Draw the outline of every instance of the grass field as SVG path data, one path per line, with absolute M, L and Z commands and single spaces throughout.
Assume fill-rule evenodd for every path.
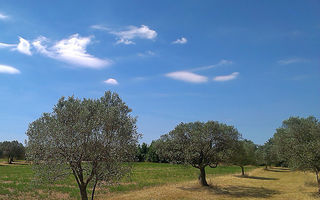
M 310 173 L 296 172 L 281 168 L 273 168 L 269 170 L 259 168 L 251 171 L 247 177 L 242 177 L 238 175 L 227 175 L 215 177 L 210 175 L 208 176 L 210 187 L 200 187 L 196 181 L 186 181 L 181 183 L 169 184 L 147 188 L 143 190 L 133 191 L 123 194 L 117 193 L 119 194 L 112 193 L 109 200 L 190 200 L 231 200 L 235 199 L 248 200 L 268 199 L 273 200 L 319 200 L 320 197 L 317 193 L 317 187 L 315 175 Z M 97 199 L 106 199 L 102 195 Z
M 73 177 L 70 177 L 53 185 L 43 184 L 40 185 L 33 182 L 33 173 L 30 166 L 19 163 L 12 165 L 0 164 L 0 199 L 79 199 L 79 190 Z M 152 163 L 134 163 L 133 168 L 133 172 L 130 178 L 123 179 L 122 184 L 106 188 L 97 188 L 97 198 L 104 199 L 107 197 L 134 192 L 169 184 L 174 184 L 196 180 L 198 175 L 198 170 L 190 166 Z M 215 169 L 209 168 L 206 169 L 207 175 L 212 178 L 213 177 L 229 174 L 240 173 L 240 167 L 234 166 L 219 166 Z M 247 170 L 251 170 L 255 167 L 248 167 Z

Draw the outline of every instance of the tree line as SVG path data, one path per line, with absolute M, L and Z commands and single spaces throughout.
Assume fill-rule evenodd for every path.
M 22 143 L 19 143 L 19 142 L 15 140 L 16 141 L 8 141 L 0 142 L 0 158 L 5 158 L 7 159 L 9 164 L 12 164 L 14 161 L 14 159 L 24 159 L 25 157 L 25 148 Z
M 136 117 L 131 115 L 131 110 L 122 100 L 118 94 L 107 91 L 100 99 L 79 99 L 72 96 L 67 98 L 61 97 L 50 113 L 44 113 L 41 117 L 30 124 L 26 133 L 28 137 L 26 145 L 26 159 L 31 162 L 38 179 L 52 182 L 72 175 L 77 182 L 82 200 L 88 200 L 88 188 L 91 187 L 91 199 L 93 199 L 97 184 L 112 184 L 120 181 L 122 177 L 131 171 L 131 162 L 136 161 L 162 162 L 180 164 L 187 164 L 199 169 L 199 183 L 203 186 L 207 186 L 205 167 L 216 168 L 220 163 L 238 165 L 242 170 L 242 175 L 245 175 L 245 165 L 263 165 L 267 167 L 273 165 L 290 167 L 294 169 L 311 170 L 315 172 L 320 189 L 319 173 L 320 167 L 320 123 L 315 117 L 304 118 L 294 117 L 289 118 L 264 145 L 256 145 L 252 141 L 244 139 L 234 126 L 215 121 L 182 123 L 178 124 L 173 130 L 148 145 L 146 143 L 138 144 L 141 135 L 137 132 Z

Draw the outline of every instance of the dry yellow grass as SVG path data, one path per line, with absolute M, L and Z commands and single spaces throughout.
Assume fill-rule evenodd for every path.
M 142 190 L 125 193 L 109 194 L 111 196 L 98 196 L 97 199 L 120 200 L 195 200 L 212 199 L 216 200 L 233 199 L 241 199 L 245 200 L 262 199 L 287 200 L 303 200 L 320 199 L 317 195 L 317 188 L 314 174 L 299 172 L 292 172 L 287 169 L 277 168 L 273 168 L 267 171 L 259 168 L 251 172 L 248 177 L 243 178 L 235 175 L 230 175 L 215 177 L 208 177 L 209 183 L 211 183 L 211 187 L 200 187 L 197 182 L 187 182 L 147 188 Z

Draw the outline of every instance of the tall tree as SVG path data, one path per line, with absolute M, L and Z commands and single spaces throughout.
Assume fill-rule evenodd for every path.
M 224 160 L 228 151 L 229 151 L 239 138 L 239 133 L 233 126 L 229 126 L 215 121 L 209 121 L 205 123 L 201 122 L 186 123 L 182 123 L 175 127 L 175 129 L 160 137 L 161 148 L 158 148 L 159 154 L 171 162 L 189 164 L 200 170 L 199 181 L 202 186 L 209 186 L 206 180 L 205 167 L 209 166 L 213 168 L 217 167 L 218 163 Z
M 252 141 L 248 140 L 241 140 L 235 145 L 231 155 L 230 158 L 229 157 L 231 163 L 235 165 L 240 166 L 242 172 L 242 176 L 246 175 L 245 174 L 244 166 L 247 165 L 252 165 L 256 164 L 256 159 L 255 154 L 257 147 Z
M 14 160 L 14 158 L 24 158 L 25 150 L 24 145 L 20 143 L 17 141 L 5 141 L 1 143 L 0 144 L 0 150 L 5 157 L 7 157 L 9 165 L 10 164 L 12 164 Z
M 62 97 L 54 108 L 52 113 L 45 113 L 38 119 L 30 124 L 27 131 L 28 141 L 27 155 L 28 159 L 32 161 L 35 171 L 40 178 L 46 180 L 53 181 L 73 174 L 80 190 L 82 200 L 88 200 L 87 189 L 88 184 L 92 182 L 92 193 L 91 198 L 93 199 L 96 186 L 99 182 L 112 183 L 118 180 L 129 171 L 129 167 L 123 163 L 134 159 L 135 151 L 139 135 L 136 130 L 136 119 L 130 115 L 131 110 L 121 99 L 116 93 L 112 93 L 108 91 L 99 99 L 85 99 L 81 100 L 73 97 L 66 99 Z
M 292 117 L 287 120 L 283 121 L 282 127 L 278 128 L 274 136 L 275 142 L 281 156 L 286 159 L 290 167 L 297 169 L 304 170 L 312 170 L 316 174 L 316 178 L 318 185 L 318 191 L 320 195 L 320 179 L 319 175 L 320 169 L 320 123 L 315 117 L 311 116 L 307 118 Z

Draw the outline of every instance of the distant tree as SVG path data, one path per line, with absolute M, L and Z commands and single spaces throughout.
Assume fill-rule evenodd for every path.
M 270 138 L 264 145 L 258 146 L 256 153 L 257 163 L 260 165 L 264 165 L 267 170 L 268 166 L 277 165 L 278 162 L 279 164 L 277 152 L 275 147 L 274 140 L 273 138 Z
M 217 167 L 218 163 L 224 160 L 226 156 L 225 154 L 229 151 L 239 138 L 239 133 L 233 126 L 229 126 L 215 121 L 209 121 L 205 123 L 201 122 L 186 123 L 182 123 L 175 127 L 175 129 L 166 134 L 161 136 L 160 141 L 162 148 L 159 148 L 159 154 L 171 162 L 189 164 L 200 170 L 199 181 L 202 186 L 209 186 L 206 180 L 205 167 L 209 166 L 213 168 Z
M 158 162 L 156 163 L 160 162 L 160 159 L 158 154 L 157 153 L 157 149 L 156 151 L 157 145 L 157 141 L 152 141 L 148 149 L 148 154 L 147 152 L 146 160 L 149 162 Z
M 43 180 L 54 181 L 60 178 L 67 177 L 71 174 L 73 174 L 79 187 L 82 200 L 88 200 L 87 187 L 92 182 L 92 193 L 91 198 L 93 199 L 96 186 L 100 182 L 110 184 L 118 180 L 130 170 L 125 163 L 133 160 L 139 135 L 136 130 L 136 119 L 130 115 L 131 110 L 121 99 L 116 93 L 107 92 L 99 99 L 85 99 L 81 100 L 73 97 L 66 99 L 62 97 L 54 108 L 52 113 L 45 113 L 38 119 L 30 124 L 27 133 L 28 139 L 27 158 L 31 160 L 38 177 Z
M 320 123 L 315 117 L 311 116 L 307 118 L 292 117 L 287 120 L 283 121 L 282 127 L 278 128 L 274 136 L 275 143 L 278 148 L 280 155 L 288 162 L 289 166 L 296 169 L 305 170 L 312 170 L 316 175 L 318 185 L 319 195 L 320 193 L 320 179 L 319 175 L 320 169 Z
M 137 146 L 136 159 L 138 162 L 142 162 L 146 161 L 147 153 L 148 153 L 148 149 L 149 149 L 147 144 L 146 143 L 142 143 L 141 147 L 140 144 Z
M 17 141 L 5 141 L 1 143 L 0 144 L 0 152 L 6 157 L 7 157 L 9 165 L 10 164 L 12 164 L 14 160 L 15 157 L 17 159 L 24 158 L 25 150 L 24 145 L 20 143 Z
M 256 159 L 255 154 L 257 147 L 252 141 L 248 140 L 241 140 L 235 145 L 231 155 L 230 158 L 230 162 L 233 164 L 241 167 L 242 175 L 243 176 L 245 175 L 244 166 L 248 165 L 252 165 L 256 164 Z

